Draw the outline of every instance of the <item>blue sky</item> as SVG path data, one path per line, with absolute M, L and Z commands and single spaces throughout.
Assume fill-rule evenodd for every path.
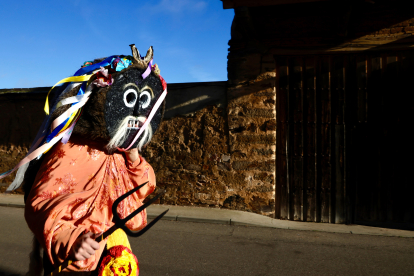
M 221 81 L 227 80 L 227 52 L 231 24 L 234 14 L 233 10 L 223 10 L 221 0 L 168 0 L 134 1 L 130 0 L 118 1 L 85 1 L 77 0 L 55 1 L 2 1 L 0 11 L 0 57 L 4 64 L 0 68 L 0 88 L 18 88 L 52 86 L 58 81 L 73 74 L 84 62 L 96 58 L 118 54 L 131 55 L 129 44 L 135 43 L 142 56 L 150 46 L 154 46 L 154 62 L 158 64 L 162 75 L 168 83 L 188 82 Z

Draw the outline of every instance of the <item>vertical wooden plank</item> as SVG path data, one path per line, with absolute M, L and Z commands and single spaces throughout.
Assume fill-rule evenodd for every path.
M 322 222 L 322 164 L 321 166 L 322 155 L 321 151 L 322 145 L 322 85 L 322 57 L 318 55 L 315 59 L 315 113 L 316 117 L 315 130 L 315 222 Z
M 351 62 L 351 58 L 348 54 L 344 59 L 343 74 L 343 93 L 342 110 L 343 118 L 342 122 L 343 128 L 343 135 L 342 133 L 343 140 L 342 149 L 341 153 L 342 155 L 340 159 L 342 162 L 343 196 L 343 201 L 342 205 L 343 211 L 343 219 L 342 223 L 347 223 L 348 219 L 347 208 L 349 203 L 347 200 L 348 196 L 347 191 L 348 191 L 347 184 L 347 174 L 348 176 L 347 167 L 347 122 L 347 95 L 349 87 L 347 86 L 348 80 L 349 66 L 353 65 Z
M 282 129 L 283 119 L 282 109 L 283 105 L 281 105 L 281 97 L 280 74 L 281 74 L 280 69 L 280 65 L 279 61 L 277 57 L 275 57 L 275 64 L 276 78 L 275 82 L 276 96 L 276 102 L 275 106 L 276 110 L 276 137 L 275 168 L 276 166 L 275 175 L 275 219 L 281 219 L 281 201 L 282 197 L 281 195 L 283 183 L 283 178 L 281 177 L 283 174 L 283 159 L 285 159 L 282 153 L 283 143 L 283 139 L 280 135 L 280 129 Z
M 309 217 L 308 221 L 312 221 L 317 222 L 318 220 L 317 209 L 318 211 L 317 193 L 318 189 L 317 176 L 317 93 L 316 89 L 317 85 L 316 83 L 318 66 L 318 59 L 315 55 L 309 62 L 308 79 L 309 94 L 308 99 L 308 120 L 309 124 L 308 131 L 308 135 L 309 139 L 308 148 L 309 157 L 308 162 L 308 177 L 309 196 L 308 194 L 309 202 Z
M 366 182 L 370 180 L 365 178 L 366 176 L 364 167 L 367 160 L 365 160 L 367 149 L 367 128 L 366 128 L 368 108 L 367 104 L 368 92 L 368 78 L 371 74 L 372 63 L 370 55 L 357 55 L 357 84 L 358 88 L 357 97 L 357 123 L 354 134 L 354 140 L 353 144 L 355 153 L 359 157 L 355 158 L 355 179 L 356 183 L 355 192 L 355 221 L 364 220 L 364 218 L 368 217 L 368 210 L 366 202 Z
M 315 205 L 315 127 L 315 123 L 316 119 L 315 112 L 316 111 L 315 106 L 315 67 L 316 57 L 304 57 L 303 76 L 303 85 L 304 89 L 303 108 L 304 112 L 303 123 L 304 127 L 303 132 L 304 139 L 303 144 L 304 160 L 303 158 L 304 184 L 304 221 L 316 221 L 315 212 L 316 212 Z
M 288 109 L 287 130 L 287 175 L 288 181 L 287 180 L 288 203 L 288 220 L 294 220 L 294 183 L 294 128 L 294 100 L 293 77 L 294 71 L 293 66 L 292 57 L 287 57 L 287 74 L 288 78 L 287 91 L 287 105 Z
M 307 98 L 305 86 L 306 74 L 306 62 L 304 57 L 300 58 L 301 64 L 301 105 L 302 109 L 301 128 L 302 135 L 301 142 L 301 162 L 302 167 L 301 168 L 302 173 L 301 188 L 302 188 L 301 195 L 301 221 L 307 221 L 307 158 L 308 160 L 307 153 L 307 141 L 309 140 L 307 130 Z
M 345 223 L 345 210 L 344 206 L 345 196 L 345 173 L 344 171 L 345 167 L 344 152 L 345 140 L 344 133 L 345 129 L 344 122 L 344 113 L 345 107 L 344 103 L 345 97 L 345 68 L 347 65 L 347 56 L 336 56 L 333 62 L 332 80 L 334 91 L 333 90 L 332 103 L 333 107 L 332 109 L 334 136 L 333 151 L 333 164 L 335 172 L 333 174 L 333 180 L 332 184 L 335 188 L 333 192 L 334 198 L 334 205 L 335 211 L 333 217 L 334 217 L 333 221 L 336 223 Z
M 276 145 L 276 188 L 279 195 L 277 196 L 280 201 L 280 211 L 279 213 L 280 219 L 288 219 L 289 194 L 288 193 L 288 143 L 288 102 L 287 88 L 288 84 L 288 74 L 286 57 L 277 56 L 276 59 L 277 76 L 277 81 L 278 85 L 277 96 L 276 114 L 277 118 Z
M 355 149 L 355 165 L 356 187 L 356 221 L 370 221 L 373 215 L 372 208 L 373 194 L 372 183 L 375 178 L 372 173 L 373 156 L 370 144 L 375 142 L 370 140 L 371 116 L 374 110 L 372 104 L 373 97 L 376 89 L 373 79 L 378 79 L 375 74 L 378 74 L 379 62 L 379 58 L 370 56 L 358 55 L 357 60 L 357 84 L 358 88 L 357 99 L 357 125 L 353 142 Z
M 336 69 L 335 67 L 337 58 L 334 56 L 330 56 L 329 62 L 330 72 L 329 86 L 330 96 L 330 121 L 329 119 L 330 127 L 330 163 L 331 167 L 330 176 L 330 202 L 329 223 L 335 223 L 336 203 L 336 138 L 336 123 L 337 115 L 338 81 Z
M 387 167 L 384 167 L 384 150 L 382 150 L 388 146 L 384 146 L 384 131 L 387 127 L 387 123 L 385 121 L 384 114 L 385 100 L 384 96 L 389 93 L 390 89 L 392 86 L 396 87 L 397 83 L 393 82 L 398 80 L 394 78 L 390 80 L 387 73 L 388 62 L 389 58 L 386 54 L 381 54 L 381 75 L 380 88 L 378 91 L 378 101 L 380 105 L 378 109 L 378 113 L 374 123 L 376 131 L 370 135 L 372 138 L 377 137 L 377 161 L 377 168 L 376 168 L 378 177 L 377 178 L 375 198 L 374 206 L 375 218 L 376 221 L 384 221 L 384 215 L 382 206 L 385 202 L 384 193 L 387 188 L 386 182 L 384 182 L 384 177 L 386 174 Z M 390 81 L 394 84 L 390 85 Z
M 336 152 L 337 154 L 336 145 L 336 128 L 337 112 L 338 90 L 338 82 L 339 80 L 337 74 L 336 65 L 338 57 L 336 56 L 330 56 L 329 62 L 330 72 L 329 88 L 330 94 L 330 143 L 330 163 L 331 167 L 330 176 L 330 202 L 329 223 L 335 223 L 336 203 Z
M 361 173 L 364 180 L 363 191 L 361 198 L 361 203 L 365 205 L 367 212 L 364 221 L 376 221 L 379 219 L 378 204 L 377 200 L 379 197 L 380 184 L 379 177 L 380 152 L 381 142 L 380 144 L 381 137 L 380 132 L 379 119 L 381 116 L 382 102 L 381 95 L 383 90 L 382 81 L 384 60 L 384 56 L 380 54 L 374 54 L 371 58 L 371 72 L 368 76 L 368 83 L 367 87 L 368 93 L 368 107 L 367 118 L 365 126 L 365 142 L 364 157 L 363 155 L 365 170 L 361 170 Z
M 304 91 L 303 111 L 304 116 L 303 120 L 304 124 L 303 133 L 304 139 L 303 144 L 304 160 L 303 158 L 304 170 L 304 186 L 306 190 L 304 197 L 304 212 L 306 212 L 306 217 L 304 217 L 304 221 L 316 221 L 316 168 L 315 164 L 316 160 L 315 154 L 316 144 L 315 145 L 316 137 L 316 95 L 315 91 L 316 63 L 316 57 L 307 57 L 304 61 L 303 69 L 304 73 L 303 77 Z
M 320 150 L 321 160 L 320 159 L 321 172 L 321 222 L 331 222 L 331 136 L 332 138 L 331 129 L 331 111 L 330 68 L 331 56 L 323 56 L 321 59 L 321 123 Z
M 291 205 L 293 213 L 293 220 L 302 220 L 303 186 L 303 161 L 302 143 L 303 137 L 302 133 L 303 125 L 302 90 L 302 72 L 301 57 L 290 57 L 289 87 L 290 91 L 289 96 L 289 106 L 290 110 L 289 115 L 292 119 L 289 125 L 291 129 L 290 133 L 291 137 L 290 141 L 292 150 L 290 156 L 292 166 L 290 168 L 289 175 L 292 176 L 291 180 L 290 193 L 292 200 Z
M 358 118 L 358 93 L 360 80 L 365 71 L 365 65 L 363 68 L 362 76 L 358 74 L 358 64 L 356 55 L 350 55 L 347 63 L 345 74 L 345 110 L 344 121 L 345 127 L 344 131 L 345 143 L 344 154 L 345 174 L 345 203 L 346 207 L 345 211 L 346 215 L 346 223 L 348 224 L 355 223 L 355 212 L 356 200 L 355 202 L 356 194 L 356 162 L 358 155 L 356 149 L 358 142 L 355 138 L 355 134 Z

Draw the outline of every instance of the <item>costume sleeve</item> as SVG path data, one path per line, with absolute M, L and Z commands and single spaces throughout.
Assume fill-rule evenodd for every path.
M 50 251 L 51 249 L 51 254 L 54 258 L 55 263 L 61 263 L 68 258 L 72 247 L 77 238 L 85 232 L 85 229 L 82 227 L 76 227 L 63 224 L 56 230 L 52 237 Z
M 131 181 L 133 182 L 134 186 L 140 185 L 148 181 L 148 183 L 138 190 L 137 194 L 140 200 L 143 200 L 150 194 L 155 190 L 156 184 L 156 180 L 154 171 L 152 167 L 143 157 L 139 156 L 139 158 L 134 162 L 127 160 L 127 170 Z
M 85 157 L 86 148 L 83 153 L 78 148 L 67 145 L 59 144 L 46 155 L 37 175 L 26 201 L 25 212 L 25 218 L 28 225 L 46 252 L 52 265 L 56 268 L 67 259 L 77 238 L 85 232 L 91 231 L 97 233 L 103 231 L 95 226 L 101 221 L 106 221 L 94 213 L 95 200 L 100 185 L 96 185 L 87 179 L 91 171 L 99 171 L 99 167 L 104 167 L 104 163 Z M 101 249 L 97 250 L 94 256 L 84 261 L 77 261 L 68 267 L 69 271 L 93 270 L 97 263 L 104 248 L 105 243 L 101 243 Z M 69 163 L 76 160 L 85 162 L 76 166 Z
M 55 268 L 66 260 L 70 254 L 73 245 L 79 236 L 89 231 L 84 225 L 78 225 L 76 226 L 60 217 L 62 215 L 55 211 L 48 212 L 50 206 L 55 206 L 53 199 L 49 202 L 35 200 L 31 203 L 27 201 L 25 213 L 26 220 L 30 228 L 45 250 L 52 264 Z M 87 270 L 93 270 L 97 263 L 105 246 L 104 242 L 100 244 L 100 249 L 95 252 L 95 256 L 93 256 L 87 260 L 74 262 L 68 269 L 72 271 Z M 30 196 L 27 200 L 31 200 Z

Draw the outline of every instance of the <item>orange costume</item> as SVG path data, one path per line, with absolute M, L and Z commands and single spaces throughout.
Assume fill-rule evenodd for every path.
M 102 233 L 113 225 L 112 220 L 113 216 L 111 208 L 114 201 L 128 191 L 147 181 L 149 182 L 137 192 L 122 201 L 118 207 L 118 215 L 123 218 L 142 205 L 142 201 L 155 189 L 155 175 L 153 169 L 141 156 L 134 162 L 127 161 L 124 155 L 120 153 L 109 154 L 101 146 L 90 143 L 86 145 L 70 140 L 67 144 L 57 143 L 46 155 L 38 173 L 26 202 L 25 217 L 30 228 L 45 250 L 52 264 L 56 267 L 68 258 L 73 244 L 80 235 L 87 232 Z M 92 257 L 83 261 L 74 262 L 68 267 L 68 271 L 90 271 L 95 270 L 105 246 L 105 242 L 100 242 L 100 248 Z M 147 223 L 145 210 L 125 224 L 130 230 L 141 230 Z

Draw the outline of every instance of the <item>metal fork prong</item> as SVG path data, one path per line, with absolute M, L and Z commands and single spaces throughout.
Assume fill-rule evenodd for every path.
M 139 213 L 146 208 L 155 201 L 162 195 L 165 193 L 165 190 L 164 190 L 159 193 L 153 198 L 151 199 L 143 205 L 126 217 L 123 219 L 119 221 L 121 221 L 123 225 L 137 214 Z
M 120 219 L 117 212 L 117 208 L 120 202 L 141 188 L 148 183 L 148 181 L 138 186 L 133 189 L 132 189 L 126 193 L 115 200 L 112 206 L 112 212 L 114 220 L 114 222 L 119 221 Z
M 132 213 L 127 217 L 123 219 L 120 219 L 118 215 L 114 213 L 114 220 L 115 224 L 110 228 L 96 238 L 95 241 L 99 242 L 104 239 L 106 238 L 113 233 L 116 229 L 121 228 L 129 235 L 129 234 L 133 234 L 134 235 L 135 233 L 128 229 L 125 225 L 125 223 L 135 215 L 143 210 L 156 200 L 163 194 L 165 193 L 165 190 L 164 190 L 158 194 L 152 199 L 140 207 Z M 152 225 L 147 229 L 144 232 L 148 230 L 151 226 L 164 215 L 168 210 L 163 213 L 153 220 L 154 222 L 149 223 Z M 145 183 L 140 186 L 147 184 Z
M 147 231 L 156 223 L 170 210 L 168 209 L 166 210 L 151 221 L 149 224 L 139 231 L 138 232 L 134 232 L 129 229 L 125 227 L 126 229 L 123 228 L 127 235 L 133 237 L 138 237 L 145 233 Z

